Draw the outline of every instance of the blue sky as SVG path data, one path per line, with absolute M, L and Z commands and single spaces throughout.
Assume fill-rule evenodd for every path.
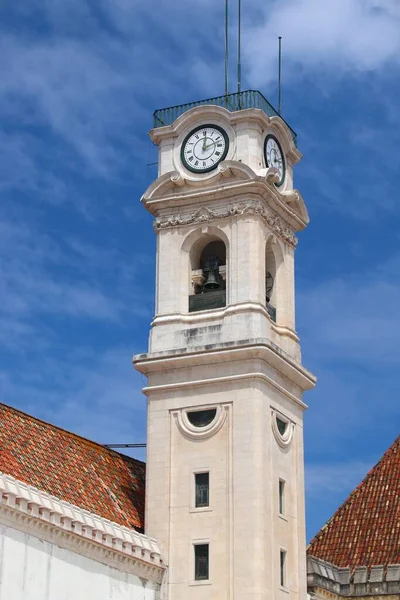
M 146 349 L 149 325 L 153 312 L 155 239 L 150 218 L 138 202 L 156 170 L 146 165 L 157 158 L 147 136 L 155 109 L 223 93 L 223 0 L 95 0 L 27 0 L 0 6 L 1 119 L 0 154 L 0 400 L 100 442 L 140 442 L 145 440 L 145 399 L 141 394 L 142 379 L 131 367 L 131 355 Z M 297 254 L 297 320 L 305 365 L 318 376 L 318 387 L 305 398 L 309 406 L 305 419 L 308 537 L 315 533 L 399 434 L 398 390 L 400 315 L 400 213 L 398 192 L 400 111 L 400 8 L 396 0 L 243 0 L 243 88 L 258 88 L 275 105 L 277 36 L 283 35 L 284 57 L 283 113 L 297 133 L 304 158 L 297 167 L 295 183 L 302 193 L 312 218 L 309 228 L 301 234 Z M 234 87 L 234 61 L 230 78 Z

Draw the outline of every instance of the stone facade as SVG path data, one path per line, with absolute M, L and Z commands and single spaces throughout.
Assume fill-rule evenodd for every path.
M 170 126 L 151 131 L 152 140 L 159 146 L 159 177 L 144 194 L 142 202 L 154 216 L 157 239 L 156 312 L 150 335 L 149 353 L 134 357 L 135 367 L 147 376 L 148 416 L 146 502 L 146 533 L 157 538 L 168 565 L 167 600 L 227 600 L 234 597 L 255 600 L 271 598 L 305 598 L 306 592 L 303 450 L 303 392 L 314 387 L 315 379 L 301 364 L 299 341 L 295 328 L 294 265 L 295 232 L 304 228 L 309 219 L 301 195 L 293 187 L 293 166 L 301 157 L 285 124 L 277 117 L 270 118 L 257 109 L 231 112 L 217 106 L 203 106 L 188 111 Z M 186 170 L 180 159 L 181 142 L 195 126 L 211 122 L 225 129 L 229 137 L 229 150 L 225 160 L 209 174 L 195 174 Z M 208 244 L 219 244 L 227 261 L 220 268 L 227 294 L 224 306 L 189 313 L 189 299 L 202 277 L 200 258 Z M 275 171 L 264 164 L 263 143 L 269 132 L 278 137 L 285 155 L 287 172 L 284 184 L 277 189 Z M 209 472 L 209 505 L 201 508 L 195 506 L 195 474 Z M 209 576 L 200 580 L 195 577 L 195 547 L 199 544 L 209 547 Z M 197 427 L 190 422 L 192 412 L 216 410 L 214 419 L 204 427 Z M 273 274 L 274 285 L 270 299 L 274 309 L 273 318 L 266 298 L 266 272 Z M 280 501 L 280 489 L 285 489 L 284 508 Z

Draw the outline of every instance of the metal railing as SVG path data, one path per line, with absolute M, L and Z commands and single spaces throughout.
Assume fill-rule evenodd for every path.
M 277 110 L 268 102 L 261 92 L 254 90 L 249 90 L 241 92 L 225 95 L 189 103 L 171 107 L 156 110 L 153 115 L 154 119 L 154 128 L 170 125 L 181 115 L 192 108 L 203 105 L 215 105 L 223 107 L 232 112 L 247 109 L 259 109 L 265 112 L 269 116 L 278 116 L 285 122 L 291 133 L 295 144 L 297 145 L 297 134 L 279 114 Z

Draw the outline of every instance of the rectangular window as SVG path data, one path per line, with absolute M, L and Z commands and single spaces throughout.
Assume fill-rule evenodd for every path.
M 280 583 L 281 587 L 286 587 L 286 555 L 287 555 L 286 551 L 282 550 L 280 550 Z
M 201 473 L 195 474 L 195 507 L 209 507 L 209 472 L 206 473 Z
M 285 513 L 285 483 L 284 481 L 280 479 L 279 482 L 279 514 L 284 515 Z
M 195 558 L 195 581 L 208 580 L 209 578 L 209 544 L 197 544 L 194 546 Z

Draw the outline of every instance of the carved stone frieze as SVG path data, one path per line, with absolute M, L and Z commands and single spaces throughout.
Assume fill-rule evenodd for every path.
M 293 232 L 284 223 L 282 219 L 268 211 L 261 202 L 252 200 L 245 202 L 235 203 L 222 210 L 215 210 L 207 207 L 203 207 L 193 213 L 186 215 L 173 215 L 166 217 L 156 218 L 153 224 L 154 230 L 157 232 L 162 229 L 195 224 L 208 223 L 220 219 L 247 214 L 256 214 L 260 215 L 276 234 L 285 242 L 294 247 L 297 245 L 297 239 Z

